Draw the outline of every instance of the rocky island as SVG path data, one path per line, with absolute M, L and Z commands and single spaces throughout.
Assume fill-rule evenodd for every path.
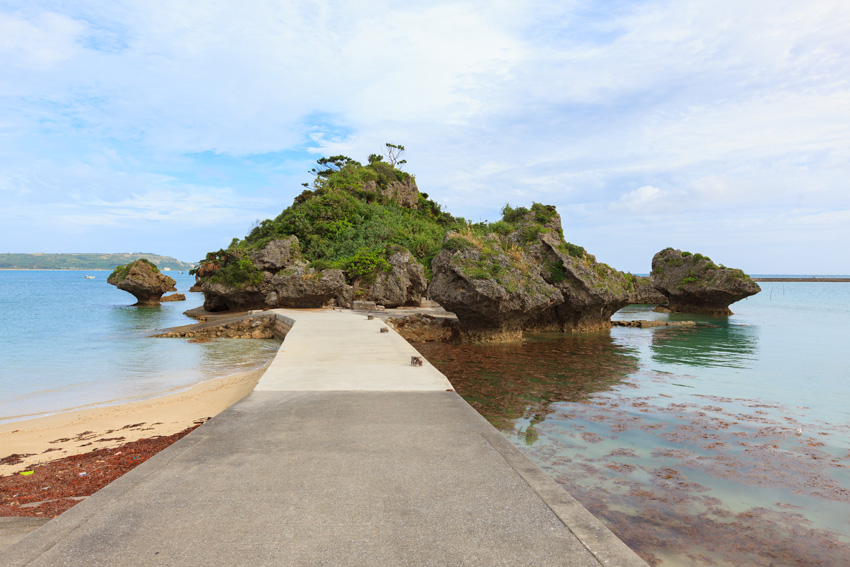
M 450 335 L 471 342 L 495 342 L 521 339 L 522 333 L 544 331 L 573 332 L 609 328 L 611 315 L 629 303 L 676 303 L 657 280 L 625 273 L 600 262 L 583 248 L 565 240 L 560 216 L 554 207 L 534 202 L 530 208 L 505 206 L 500 221 L 475 223 L 453 216 L 418 190 L 414 176 L 402 171 L 396 154 L 388 153 L 386 158 L 372 153 L 365 165 L 343 155 L 319 159 L 312 188 L 303 191 L 281 215 L 258 223 L 244 239 L 235 238 L 227 248 L 209 253 L 194 272 L 205 297 L 204 309 L 214 312 L 277 308 L 351 307 L 354 301 L 367 301 L 386 307 L 417 306 L 424 297 L 435 301 L 459 318 Z
M 731 315 L 730 304 L 755 294 L 761 290 L 757 283 L 740 269 L 733 269 L 717 265 L 709 258 L 698 253 L 694 254 L 671 248 L 667 248 L 659 252 L 653 257 L 651 278 L 654 288 L 668 299 L 665 309 L 673 312 L 718 315 Z
M 145 259 L 140 259 L 125 265 L 117 266 L 107 279 L 107 283 L 114 285 L 119 289 L 132 294 L 137 300 L 136 306 L 159 305 L 162 297 L 167 291 L 176 291 L 175 280 L 161 273 L 153 263 Z

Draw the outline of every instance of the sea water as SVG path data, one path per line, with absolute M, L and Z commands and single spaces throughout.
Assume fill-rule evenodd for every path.
M 188 388 L 200 382 L 261 367 L 273 357 L 280 344 L 275 340 L 219 339 L 203 343 L 190 343 L 188 339 L 149 337 L 154 330 L 194 323 L 182 313 L 203 303 L 203 294 L 187 292 L 195 277 L 175 272 L 166 273 L 177 281 L 177 290 L 187 296 L 186 301 L 164 303 L 154 307 L 134 307 L 135 297 L 106 283 L 109 272 L 99 271 L 0 271 L 0 423 L 85 407 L 136 401 Z
M 850 319 L 850 283 L 762 283 L 762 293 L 732 305 L 735 316 L 721 317 L 654 313 L 651 306 L 630 306 L 615 314 L 614 319 L 693 320 L 695 327 L 613 328 L 606 332 L 572 336 L 536 335 L 514 345 L 489 346 L 416 344 L 451 380 L 458 392 L 622 539 L 653 565 L 850 566 L 850 361 L 845 323 Z

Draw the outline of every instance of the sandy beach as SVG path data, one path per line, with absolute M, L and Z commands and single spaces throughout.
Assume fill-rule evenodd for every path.
M 39 418 L 0 425 L 0 476 L 10 475 L 36 465 L 96 450 L 118 447 L 137 440 L 176 434 L 206 419 L 214 416 L 249 394 L 265 371 L 265 367 L 261 369 L 203 382 L 185 391 L 138 402 L 66 412 Z M 18 458 L 8 458 L 15 454 Z

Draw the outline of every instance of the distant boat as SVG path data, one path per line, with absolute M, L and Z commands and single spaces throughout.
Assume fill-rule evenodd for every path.
M 85 279 L 95 279 L 95 276 L 87 275 L 86 274 Z

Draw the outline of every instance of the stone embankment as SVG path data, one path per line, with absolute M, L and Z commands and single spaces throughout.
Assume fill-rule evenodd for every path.
M 261 339 L 273 339 L 282 340 L 292 327 L 272 313 L 250 313 L 237 316 L 223 317 L 215 317 L 196 324 L 173 328 L 153 336 L 159 338 L 182 338 L 203 339 L 226 338 Z

